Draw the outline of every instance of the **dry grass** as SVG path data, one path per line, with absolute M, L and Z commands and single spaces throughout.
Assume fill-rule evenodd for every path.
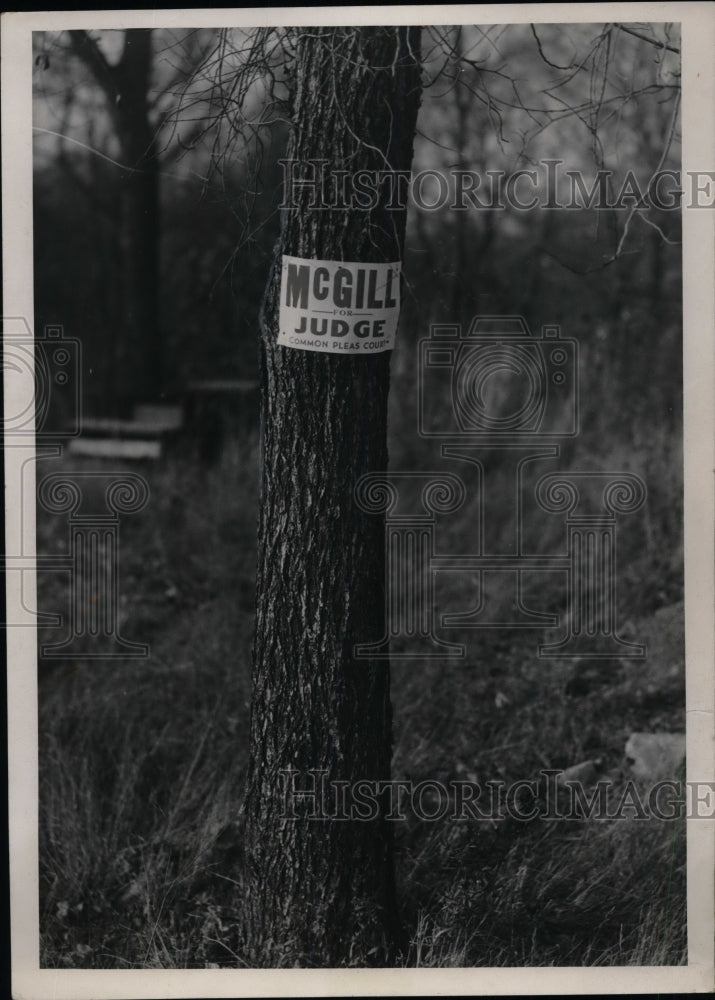
M 242 443 L 232 442 L 215 468 L 171 461 L 147 469 L 153 499 L 147 510 L 122 524 L 121 576 L 125 636 L 151 643 L 151 659 L 132 663 L 40 664 L 40 833 L 42 965 L 105 968 L 241 966 L 241 799 L 247 755 L 258 448 L 250 436 Z M 685 961 L 685 839 L 683 822 L 567 820 L 423 822 L 412 816 L 397 825 L 398 886 L 407 942 L 398 961 L 407 966 L 678 964 Z M 466 662 L 396 662 L 392 670 L 395 713 L 394 776 L 407 779 L 506 781 L 535 778 L 543 767 L 559 768 L 597 757 L 618 788 L 624 741 L 633 729 L 683 728 L 683 676 L 678 534 L 673 449 L 664 441 L 644 445 L 636 457 L 637 471 L 659 486 L 643 523 L 622 534 L 623 599 L 630 628 L 650 641 L 649 671 L 618 663 L 590 672 L 576 694 L 568 692 L 574 668 L 537 659 L 533 632 L 470 633 Z M 41 607 L 54 611 L 66 598 L 61 579 L 42 579 Z M 41 544 L 60 549 L 66 528 L 46 517 L 39 525 Z M 469 546 L 469 513 L 450 523 L 445 545 Z M 465 600 L 455 580 L 445 597 Z M 656 578 L 659 587 L 645 591 L 637 582 Z

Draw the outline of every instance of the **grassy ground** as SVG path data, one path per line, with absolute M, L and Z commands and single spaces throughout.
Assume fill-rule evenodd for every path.
M 231 443 L 215 468 L 171 460 L 145 469 L 153 497 L 145 512 L 123 519 L 120 574 L 124 637 L 151 643 L 151 658 L 133 662 L 43 662 L 40 666 L 40 823 L 42 964 L 47 967 L 103 968 L 240 966 L 241 806 L 247 747 L 255 542 L 257 448 L 252 437 Z M 684 821 L 565 819 L 425 822 L 412 814 L 396 825 L 398 884 L 407 940 L 399 961 L 406 966 L 677 964 L 685 961 L 685 828 Z M 623 543 L 622 599 L 626 632 L 649 645 L 647 664 L 620 661 L 572 666 L 537 659 L 533 632 L 470 633 L 467 660 L 394 663 L 395 778 L 480 781 L 535 779 L 543 768 L 563 768 L 594 758 L 617 791 L 628 777 L 622 750 L 630 731 L 684 729 L 682 618 L 677 569 L 679 554 L 668 519 L 673 490 L 649 498 L 648 516 Z M 39 526 L 40 551 L 61 550 L 67 522 L 42 514 Z M 46 575 L 40 579 L 42 609 L 60 610 L 67 600 L 66 581 Z M 664 454 L 659 483 L 672 467 L 672 455 Z M 646 466 L 657 449 L 638 452 Z M 671 543 L 666 561 L 662 541 L 669 532 Z M 455 539 L 468 527 L 452 524 Z

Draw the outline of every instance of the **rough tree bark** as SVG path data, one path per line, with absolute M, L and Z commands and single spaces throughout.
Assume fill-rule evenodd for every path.
M 152 29 L 133 29 L 125 32 L 123 50 L 118 62 L 110 64 L 93 38 L 86 31 L 74 30 L 69 32 L 74 52 L 88 68 L 104 94 L 119 146 L 119 157 L 123 167 L 119 181 L 121 230 L 118 235 L 122 262 L 121 282 L 123 335 L 119 347 L 120 384 L 131 386 L 137 396 L 152 398 L 162 389 L 163 375 L 162 343 L 158 312 L 159 203 L 158 161 L 155 130 L 150 120 L 147 102 L 152 70 Z
M 396 917 L 391 827 L 382 814 L 370 822 L 310 820 L 311 801 L 294 804 L 300 820 L 286 819 L 286 781 L 281 770 L 297 769 L 296 784 L 310 788 L 310 774 L 322 768 L 326 782 L 388 779 L 390 774 L 391 722 L 388 661 L 354 659 L 354 644 L 380 640 L 384 633 L 384 530 L 379 518 L 362 514 L 353 500 L 354 485 L 364 473 L 384 471 L 387 465 L 386 422 L 390 353 L 355 358 L 277 347 L 281 255 L 371 263 L 401 260 L 407 210 L 387 210 L 384 197 L 369 211 L 312 208 L 309 189 L 295 190 L 296 210 L 286 210 L 262 316 L 262 484 L 245 850 L 247 887 L 244 901 L 246 959 L 258 966 L 384 964 L 391 959 Z M 419 28 L 303 28 L 298 38 L 288 162 L 327 161 L 326 170 L 409 170 L 420 94 Z

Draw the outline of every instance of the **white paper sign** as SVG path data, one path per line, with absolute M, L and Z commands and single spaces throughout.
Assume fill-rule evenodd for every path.
M 278 344 L 296 349 L 342 354 L 346 356 L 369 355 L 393 349 L 400 307 L 400 262 L 370 264 L 304 259 L 283 255 L 282 262 Z

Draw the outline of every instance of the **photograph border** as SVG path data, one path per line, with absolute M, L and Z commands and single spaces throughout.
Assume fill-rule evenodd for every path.
M 688 966 L 621 967 L 334 970 L 60 970 L 39 968 L 37 636 L 32 617 L 26 610 L 27 624 L 7 628 L 10 886 L 13 996 L 21 998 L 177 997 L 437 995 L 710 992 L 713 988 L 713 876 L 715 872 L 714 820 L 702 818 L 687 821 L 688 891 Z M 715 66 L 715 6 L 695 3 L 604 3 L 564 5 L 493 5 L 166 10 L 11 13 L 2 15 L 2 95 L 3 300 L 5 318 L 23 317 L 33 327 L 32 133 L 31 38 L 33 30 L 58 30 L 70 27 L 92 28 L 250 26 L 273 24 L 420 24 L 624 21 L 679 21 L 682 25 L 682 171 L 715 172 Z M 715 723 L 713 528 L 715 508 L 712 474 L 713 462 L 715 323 L 715 286 L 713 276 L 714 210 L 689 207 L 685 197 L 683 216 L 686 714 L 687 782 L 712 782 Z M 33 438 L 5 432 L 6 554 L 22 556 L 30 569 L 6 575 L 8 620 L 18 623 L 24 601 L 35 607 L 35 494 Z M 5 370 L 5 419 L 33 392 L 31 375 Z

